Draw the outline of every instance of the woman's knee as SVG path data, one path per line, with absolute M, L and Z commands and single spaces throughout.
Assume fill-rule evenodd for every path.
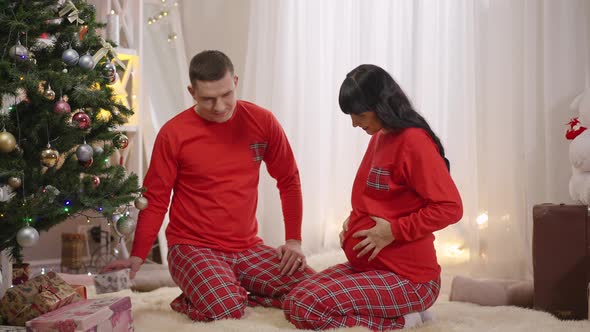
M 300 329 L 316 329 L 325 323 L 323 321 L 328 315 L 327 308 L 323 305 L 318 297 L 309 290 L 297 287 L 288 294 L 283 303 L 283 309 L 286 319 Z

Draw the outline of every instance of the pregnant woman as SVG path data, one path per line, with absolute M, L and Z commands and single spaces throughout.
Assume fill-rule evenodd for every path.
M 303 281 L 289 293 L 283 307 L 287 319 L 298 328 L 319 330 L 342 327 L 363 326 L 378 331 L 416 326 L 431 316 L 425 311 L 434 304 L 439 294 L 441 269 L 437 262 L 433 233 L 462 219 L 462 201 L 449 172 L 449 163 L 445 156 L 442 144 L 423 117 L 417 113 L 400 87 L 384 69 L 373 65 L 360 65 L 347 75 L 340 89 L 339 103 L 343 112 L 351 116 L 353 127 L 359 127 L 372 136 L 354 181 L 352 193 L 352 211 L 344 223 L 340 237 L 341 245 L 348 259 L 346 263 L 333 266 Z

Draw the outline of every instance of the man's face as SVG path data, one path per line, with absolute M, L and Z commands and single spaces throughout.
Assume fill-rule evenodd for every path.
M 383 128 L 381 120 L 379 119 L 374 111 L 368 111 L 358 114 L 350 114 L 351 118 L 353 127 L 361 127 L 368 135 L 373 135 Z
M 224 77 L 216 81 L 195 81 L 192 86 L 187 87 L 189 92 L 196 102 L 195 111 L 203 118 L 209 121 L 220 123 L 228 121 L 234 113 L 237 101 L 236 94 L 236 90 L 238 82 L 238 77 L 233 75 L 228 70 Z

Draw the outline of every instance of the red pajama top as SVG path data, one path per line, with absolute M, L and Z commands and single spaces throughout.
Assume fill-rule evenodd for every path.
M 352 211 L 350 215 L 349 228 L 345 235 L 343 247 L 349 261 L 356 270 L 362 271 L 380 269 L 392 271 L 414 282 L 427 282 L 438 278 L 441 270 L 437 262 L 434 244 L 434 232 L 458 221 L 462 216 L 462 202 L 458 191 L 434 142 L 424 130 L 417 128 L 409 128 L 398 132 L 384 133 L 380 131 L 372 137 L 360 166 L 353 185 L 352 198 Z M 372 228 L 375 224 L 370 215 L 380 217 L 390 222 L 395 241 L 387 246 L 369 263 L 369 254 L 356 258 L 359 251 L 353 251 L 353 247 L 365 238 L 351 238 L 356 231 Z
M 249 102 L 238 101 L 231 119 L 223 123 L 210 122 L 200 117 L 192 107 L 179 114 L 165 124 L 158 133 L 152 153 L 150 165 L 144 181 L 144 186 L 147 190 L 144 195 L 149 202 L 148 207 L 139 214 L 131 256 L 146 258 L 161 226 L 170 202 L 170 193 L 174 192 L 170 206 L 169 223 L 166 232 L 168 245 L 185 244 L 233 252 L 247 249 L 263 241 L 257 236 L 257 221 L 255 215 L 257 205 L 260 164 L 264 161 L 270 175 L 276 179 L 281 199 L 285 225 L 286 239 L 301 240 L 302 201 L 299 174 L 292 151 L 285 134 L 275 117 L 268 111 Z

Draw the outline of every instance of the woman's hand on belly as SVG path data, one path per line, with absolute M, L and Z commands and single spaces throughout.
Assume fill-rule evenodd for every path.
M 342 230 L 339 234 L 340 244 L 341 248 L 343 248 L 343 243 L 345 238 L 345 234 L 348 230 L 348 226 L 350 217 L 347 217 L 343 223 L 342 226 Z
M 390 222 L 382 218 L 374 216 L 369 217 L 375 222 L 375 226 L 369 229 L 358 231 L 351 236 L 354 238 L 364 238 L 357 244 L 353 248 L 354 251 L 361 251 L 357 254 L 357 258 L 359 258 L 371 252 L 372 252 L 368 260 L 370 261 L 374 259 L 382 249 L 392 243 L 395 239 L 392 233 Z M 343 236 L 341 232 L 341 246 Z

